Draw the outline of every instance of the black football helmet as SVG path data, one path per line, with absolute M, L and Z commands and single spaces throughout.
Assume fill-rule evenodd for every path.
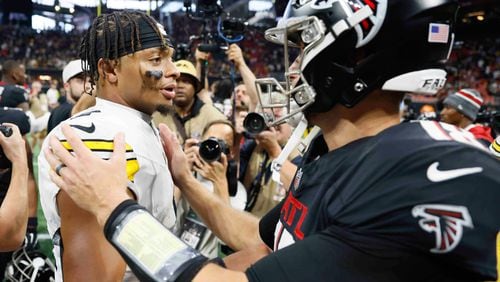
M 18 282 L 50 282 L 55 281 L 54 275 L 55 271 L 55 265 L 45 255 L 38 251 L 32 250 L 27 250 L 23 247 L 13 252 L 12 259 L 8 264 L 5 271 L 5 278 L 7 281 Z
M 300 72 L 300 83 L 295 87 L 290 86 L 290 72 L 284 74 L 287 82 L 283 83 L 271 78 L 257 80 L 257 88 L 262 108 L 281 107 L 286 103 L 289 111 L 287 118 L 299 112 L 326 112 L 338 103 L 351 108 L 369 93 L 375 89 L 416 93 L 433 94 L 443 87 L 446 80 L 446 73 L 441 67 L 448 57 L 453 43 L 453 27 L 458 5 L 455 0 L 291 0 L 278 26 L 266 31 L 266 39 L 284 46 L 285 66 L 288 70 L 289 58 L 289 48 L 301 48 Z M 294 107 L 290 106 L 294 101 L 298 107 Z

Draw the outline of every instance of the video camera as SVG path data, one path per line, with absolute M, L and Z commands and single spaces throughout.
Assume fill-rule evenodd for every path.
M 214 137 L 210 137 L 199 144 L 199 152 L 200 156 L 204 161 L 209 162 L 219 161 L 222 153 L 227 154 L 225 155 L 229 154 L 229 148 L 225 141 Z
M 5 169 L 10 167 L 11 166 L 11 162 L 10 161 L 5 155 L 1 146 L 0 149 L 0 169 Z M 10 137 L 12 134 L 13 133 L 12 128 L 2 125 L 0 125 L 0 132 L 6 137 Z
M 197 40 L 203 41 L 200 45 L 199 50 L 205 52 L 215 52 L 223 50 L 227 43 L 235 43 L 241 41 L 243 38 L 247 23 L 244 20 L 230 17 L 225 13 L 223 7 L 215 0 L 185 0 L 184 5 L 188 17 L 193 20 L 203 22 L 203 27 L 200 35 L 191 36 L 190 41 Z M 194 3 L 196 7 L 195 11 L 192 9 Z M 213 23 L 216 23 L 216 28 L 213 28 Z

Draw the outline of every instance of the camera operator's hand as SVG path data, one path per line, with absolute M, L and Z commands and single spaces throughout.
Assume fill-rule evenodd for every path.
M 199 145 L 198 147 L 199 141 L 194 138 L 190 138 L 185 141 L 184 146 L 184 152 L 186 155 L 187 160 L 189 167 L 192 171 L 194 171 L 193 166 L 202 164 L 201 163 L 201 159 L 199 155 Z
M 268 154 L 272 159 L 277 158 L 281 152 L 281 146 L 279 145 L 277 133 L 276 129 L 272 126 L 270 129 L 262 131 L 262 132 L 257 135 L 256 135 L 255 139 L 258 145 L 260 145 Z
M 214 185 L 214 192 L 225 200 L 229 200 L 228 184 L 227 182 L 226 173 L 228 164 L 227 157 L 224 153 L 221 153 L 221 157 L 219 161 L 208 162 L 201 160 L 199 164 L 197 162 L 193 167 L 193 169 L 202 176 L 207 179 L 211 181 Z
M 210 53 L 201 51 L 197 48 L 196 47 L 195 56 L 196 62 L 200 62 L 207 61 L 210 59 Z
M 244 120 L 248 113 L 247 111 L 239 111 L 236 116 L 235 119 L 235 130 L 236 134 L 240 135 L 241 133 L 242 135 L 245 130 L 245 129 L 243 125 Z
M 13 165 L 17 164 L 27 166 L 27 155 L 25 142 L 20 132 L 18 127 L 14 124 L 10 123 L 4 123 L 2 124 L 12 129 L 12 134 L 9 138 L 0 133 L 0 144 L 3 150 L 6 157 L 11 161 Z
M 240 47 L 236 44 L 231 44 L 226 52 L 227 58 L 234 63 L 236 68 L 238 68 L 241 66 L 246 65 L 242 51 Z

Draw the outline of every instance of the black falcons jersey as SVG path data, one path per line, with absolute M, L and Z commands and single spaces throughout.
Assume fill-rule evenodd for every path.
M 475 146 L 480 146 L 471 135 L 453 126 L 429 121 L 402 124 L 389 128 L 375 136 L 359 139 L 329 153 L 322 136 L 314 141 L 283 202 L 262 219 L 260 224 L 261 236 L 266 243 L 276 250 L 281 249 L 253 265 L 247 272 L 250 281 L 467 281 L 497 280 L 497 236 L 500 229 L 500 163 L 485 151 Z M 275 229 L 268 228 L 274 224 Z

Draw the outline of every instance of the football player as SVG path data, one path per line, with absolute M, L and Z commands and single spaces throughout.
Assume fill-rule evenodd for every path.
M 84 74 L 90 78 L 92 88 L 96 88 L 96 105 L 63 122 L 74 128 L 92 151 L 101 158 L 108 158 L 113 149 L 113 136 L 118 132 L 126 133 L 127 153 L 127 161 L 126 170 L 130 197 L 145 206 L 167 227 L 173 227 L 175 220 L 173 204 L 173 185 L 157 130 L 151 123 L 151 116 L 154 111 L 171 105 L 179 73 L 172 62 L 173 49 L 163 27 L 151 17 L 143 13 L 123 11 L 102 15 L 96 18 L 82 40 L 81 59 L 87 63 L 83 68 Z M 123 279 L 126 265 L 119 255 L 105 239 L 93 215 L 78 207 L 70 197 L 49 179 L 50 168 L 44 156 L 39 156 L 39 172 L 41 203 L 47 222 L 48 230 L 53 240 L 54 247 L 53 251 L 57 266 L 56 281 L 89 281 L 118 281 Z M 48 135 L 57 139 L 70 150 L 58 125 Z M 43 148 L 48 147 L 48 142 L 44 142 Z M 59 166 L 58 172 L 65 169 Z

